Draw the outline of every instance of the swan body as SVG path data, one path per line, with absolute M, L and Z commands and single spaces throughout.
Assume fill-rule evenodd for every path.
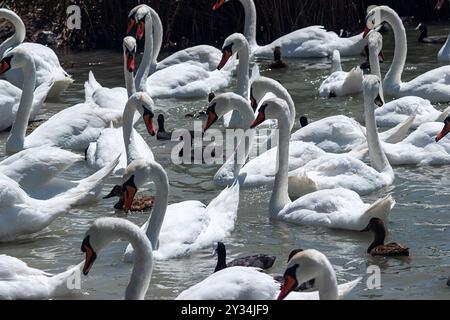
M 333 98 L 331 97 L 343 96 L 355 93 L 361 92 L 362 88 L 363 72 L 358 66 L 347 72 L 341 70 L 333 71 L 333 66 L 331 75 L 324 80 L 319 88 L 319 96 L 324 97 Z M 333 55 L 333 60 L 337 60 L 340 61 L 340 54 L 338 50 L 334 50 Z M 336 63 L 333 61 L 332 65 Z
M 439 50 L 437 58 L 439 62 L 446 62 L 450 61 L 450 33 L 449 35 L 447 38 L 447 39 L 441 49 Z
M 257 15 L 255 5 L 253 0 L 239 0 L 244 9 L 245 15 L 245 19 L 244 34 L 250 45 L 252 55 L 259 58 L 265 58 L 270 59 L 273 55 L 273 49 L 278 46 L 280 47 L 284 57 L 295 58 L 323 58 L 331 55 L 334 50 L 339 50 L 342 56 L 349 56 L 361 54 L 365 44 L 362 35 L 358 35 L 350 38 L 340 38 L 335 32 L 328 32 L 321 26 L 312 26 L 297 30 L 281 37 L 269 44 L 264 46 L 259 46 L 256 41 L 257 19 Z M 229 0 L 218 0 L 212 10 L 216 10 Z
M 80 184 L 76 187 L 51 199 L 45 200 L 38 200 L 31 197 L 14 181 L 0 172 L 0 182 L 1 186 L 0 201 L 1 206 L 0 211 L 0 241 L 12 241 L 22 236 L 36 233 L 47 227 L 57 218 L 68 211 L 75 204 L 103 183 L 117 164 L 118 159 L 107 167 L 98 172 L 89 179 Z
M 54 98 L 58 96 L 69 87 L 73 80 L 69 74 L 62 68 L 54 51 L 47 47 L 40 44 L 30 43 L 23 43 L 26 31 L 23 22 L 19 16 L 10 10 L 2 8 L 0 11 L 0 17 L 6 19 L 12 23 L 15 29 L 15 34 L 0 45 L 0 59 L 11 49 L 18 48 L 28 52 L 34 61 L 36 68 L 36 88 L 45 83 L 51 83 L 51 88 L 48 94 L 48 98 Z M 6 73 L 7 80 L 17 87 L 22 88 L 24 83 L 23 73 L 19 70 L 12 70 Z
M 68 288 L 68 284 L 75 276 L 81 272 L 81 264 L 71 268 L 64 272 L 54 275 L 48 273 L 38 269 L 30 267 L 24 262 L 14 257 L 4 255 L 0 255 L 0 300 L 25 300 L 48 299 L 64 296 L 69 294 L 73 291 Z
M 152 276 L 154 261 L 152 247 L 150 242 L 145 233 L 136 225 L 124 219 L 114 218 L 100 218 L 95 221 L 86 233 L 82 245 L 81 249 L 85 254 L 85 262 L 82 270 L 84 275 L 88 275 L 99 253 L 112 242 L 117 239 L 129 241 L 134 249 L 137 258 L 134 264 L 130 279 L 125 292 L 125 300 L 143 300 L 148 289 Z
M 395 39 L 395 48 L 393 61 L 391 66 L 384 79 L 383 86 L 384 92 L 394 97 L 411 96 L 417 96 L 435 102 L 445 102 L 450 101 L 450 77 L 448 76 L 450 72 L 450 66 L 445 66 L 431 70 L 415 78 L 408 82 L 402 82 L 401 77 L 406 62 L 407 50 L 407 43 L 405 30 L 401 20 L 395 11 L 386 6 L 378 6 L 369 11 L 366 17 L 366 25 L 370 30 L 384 22 L 389 23 L 392 27 Z
M 155 204 L 153 211 L 148 221 L 141 228 L 145 231 L 152 245 L 156 259 L 168 259 L 188 255 L 192 252 L 204 248 L 225 238 L 234 228 L 239 202 L 239 185 L 235 184 L 221 192 L 208 206 L 198 201 L 185 201 L 168 205 L 168 178 L 166 172 L 158 163 L 141 159 L 133 161 L 126 171 L 124 178 L 124 188 L 128 187 L 132 181 L 134 185 L 142 185 L 145 178 L 154 182 L 156 187 Z M 129 245 L 124 256 L 126 261 L 132 261 L 135 257 L 132 249 Z M 125 203 L 129 203 L 130 199 L 125 198 Z

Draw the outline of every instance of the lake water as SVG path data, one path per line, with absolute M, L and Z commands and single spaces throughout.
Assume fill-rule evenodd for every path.
M 263 188 L 241 191 L 240 207 L 234 232 L 225 241 L 228 251 L 228 259 L 256 253 L 265 253 L 278 256 L 271 273 L 282 273 L 290 250 L 297 248 L 314 248 L 326 254 L 337 273 L 339 283 L 364 275 L 364 280 L 348 295 L 349 299 L 449 299 L 450 291 L 445 284 L 450 272 L 450 181 L 447 167 L 425 167 L 403 166 L 395 167 L 396 179 L 393 185 L 363 198 L 368 203 L 391 192 L 397 203 L 391 214 L 388 240 L 401 242 L 410 247 L 411 256 L 405 259 L 367 257 L 366 250 L 372 238 L 371 234 L 331 230 L 322 228 L 299 226 L 269 220 L 268 207 L 271 190 Z M 0 252 L 24 260 L 31 266 L 55 273 L 79 262 L 84 258 L 80 248 L 84 233 L 95 219 L 106 216 L 113 217 L 117 215 L 112 208 L 113 202 L 103 200 L 96 205 L 78 208 L 58 219 L 47 229 L 28 240 L 0 245 Z M 318 98 L 318 86 L 329 73 L 329 60 L 319 60 L 288 60 L 289 68 L 277 71 L 269 70 L 265 61 L 259 62 L 263 75 L 279 80 L 290 92 L 296 104 L 297 115 L 306 115 L 313 121 L 332 115 L 343 114 L 363 122 L 363 95 L 327 100 Z M 93 70 L 99 82 L 105 87 L 124 86 L 121 52 L 94 51 L 80 53 L 68 52 L 60 54 L 60 59 L 76 81 L 63 96 L 60 103 L 47 103 L 42 111 L 42 117 L 46 118 L 68 106 L 84 101 L 84 82 L 87 78 L 89 70 Z M 170 163 L 170 146 L 148 137 L 142 124 L 139 124 L 139 130 L 150 144 L 157 159 L 168 171 L 170 182 L 170 203 L 188 200 L 199 200 L 207 204 L 223 189 L 212 184 L 212 177 L 219 167 L 203 165 L 191 166 L 177 166 Z M 209 247 L 188 257 L 156 262 L 150 286 L 146 298 L 151 299 L 173 299 L 183 290 L 201 281 L 213 272 L 216 262 Z M 82 277 L 82 292 L 66 297 L 70 299 L 122 299 L 133 266 L 122 263 L 122 256 L 127 243 L 115 242 L 102 252 L 88 277 Z M 439 66 L 436 56 L 440 46 L 419 44 L 417 31 L 408 28 L 409 51 L 403 79 L 408 80 L 419 74 Z M 205 99 L 184 101 L 176 100 L 157 100 L 155 104 L 165 110 L 167 128 L 192 128 L 192 120 L 183 116 L 205 104 Z M 377 264 L 381 269 L 381 288 L 369 290 L 366 285 L 367 266 Z M 393 34 L 384 34 L 385 62 L 382 66 L 384 73 L 389 66 L 393 51 Z M 76 180 L 86 176 L 91 172 L 79 163 L 64 174 Z M 343 69 L 348 70 L 364 60 L 360 57 L 343 59 Z M 450 26 L 434 25 L 429 28 L 429 34 L 448 34 Z M 147 218 L 148 214 L 133 214 L 127 218 L 141 226 Z M 0 134 L 0 150 L 4 150 L 7 134 Z M 110 180 L 103 190 L 108 193 L 116 181 Z M 441 111 L 448 105 L 437 105 Z

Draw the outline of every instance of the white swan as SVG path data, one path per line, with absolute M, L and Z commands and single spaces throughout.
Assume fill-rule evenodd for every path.
M 280 294 L 279 284 L 271 276 L 264 273 L 259 269 L 247 267 L 231 267 L 218 271 L 199 283 L 185 290 L 179 294 L 176 300 L 272 300 L 277 298 Z M 294 256 L 291 261 L 299 262 L 301 266 L 306 265 L 311 267 L 305 270 L 302 268 L 302 274 L 301 279 L 307 278 L 311 279 L 315 279 L 320 282 L 319 291 L 307 292 L 294 292 L 289 295 L 289 299 L 297 300 L 340 299 L 344 299 L 353 288 L 363 279 L 359 278 L 353 281 L 339 285 L 337 283 L 335 274 L 331 265 L 327 258 L 321 253 L 315 250 L 305 250 L 301 257 Z
M 376 100 L 380 99 L 379 94 L 380 81 L 377 76 L 367 75 L 364 80 L 363 85 L 364 101 L 367 132 L 367 139 L 369 150 L 370 159 L 372 166 L 368 166 L 363 162 L 352 157 L 344 155 L 328 155 L 311 161 L 303 167 L 290 173 L 289 184 L 289 190 L 293 196 L 300 196 L 315 190 L 326 189 L 337 187 L 342 187 L 353 190 L 360 194 L 366 194 L 381 188 L 392 184 L 395 178 L 393 170 L 388 161 L 381 147 L 376 125 L 375 120 L 374 112 Z
M 66 271 L 55 275 L 50 274 L 41 270 L 30 267 L 24 262 L 14 257 L 4 255 L 0 255 L 0 300 L 25 300 L 48 299 L 65 296 L 73 292 L 68 285 L 81 271 L 82 263 L 73 267 Z
M 321 84 L 319 88 L 319 97 L 326 97 L 330 98 L 335 97 L 348 95 L 361 92 L 362 88 L 363 73 L 359 66 L 352 69 L 348 72 L 342 71 L 342 68 L 336 68 L 341 70 L 334 71 L 338 63 L 340 66 L 340 54 L 338 50 L 334 50 L 332 57 L 332 66 L 331 73 Z
M 157 15 L 151 8 L 145 5 L 141 5 L 134 13 L 133 9 L 130 17 L 131 21 L 134 19 L 138 25 L 136 37 L 139 41 L 143 36 L 144 32 L 143 28 L 145 28 L 145 44 L 144 55 L 136 75 L 136 86 L 139 90 L 148 92 L 152 98 L 182 98 L 203 97 L 207 96 L 210 92 L 219 90 L 230 85 L 232 77 L 233 64 L 222 70 L 215 70 L 211 71 L 207 70 L 196 62 L 192 62 L 188 60 L 182 63 L 174 64 L 158 71 L 152 70 L 152 62 L 158 55 L 161 48 L 162 41 L 157 40 L 162 37 L 162 29 L 157 28 L 153 29 L 152 14 Z M 157 41 L 154 42 L 154 33 Z
M 22 20 L 19 16 L 10 10 L 2 8 L 0 11 L 0 18 L 4 18 L 13 24 L 15 29 L 15 34 L 3 42 L 0 46 L 0 59 L 12 48 L 21 48 L 29 52 L 35 64 L 37 72 L 36 77 L 36 86 L 38 87 L 45 83 L 52 83 L 48 97 L 51 98 L 57 97 L 61 93 L 66 90 L 73 81 L 70 75 L 67 74 L 61 66 L 55 52 L 49 48 L 40 44 L 24 42 L 26 30 Z M 6 79 L 16 86 L 22 88 L 24 84 L 24 77 L 20 70 L 12 70 L 6 73 Z
M 113 163 L 98 172 L 89 179 L 72 189 L 53 198 L 46 200 L 39 200 L 32 198 L 20 187 L 18 183 L 1 173 L 0 174 L 0 186 L 1 184 L 0 201 L 1 205 L 0 212 L 0 241 L 12 241 L 22 236 L 39 232 L 48 226 L 57 218 L 68 211 L 75 204 L 98 187 L 103 184 L 118 162 L 118 158 Z
M 114 174 L 122 176 L 126 168 L 134 159 L 143 158 L 150 160 L 154 160 L 154 156 L 150 148 L 143 138 L 133 127 L 136 113 L 138 112 L 144 120 L 150 135 L 155 135 L 155 131 L 152 120 L 154 116 L 153 110 L 154 104 L 153 100 L 145 93 L 135 93 L 134 77 L 133 77 L 136 48 L 136 42 L 134 38 L 127 36 L 124 40 L 124 72 L 127 90 L 130 95 L 123 112 L 123 124 L 122 128 L 107 128 L 103 130 L 98 138 L 95 142 L 91 142 L 87 150 L 86 155 L 88 166 L 92 168 L 97 169 L 102 167 L 120 154 L 121 156 L 119 164 L 116 168 Z M 121 140 L 124 142 L 119 149 L 117 146 L 117 142 Z
M 237 184 L 225 189 L 207 206 L 198 201 L 185 201 L 168 205 L 169 182 L 166 171 L 158 163 L 144 159 L 139 159 L 134 161 L 128 166 L 123 179 L 125 182 L 121 188 L 125 190 L 124 201 L 124 210 L 128 210 L 139 187 L 149 180 L 155 182 L 155 205 L 149 220 L 141 227 L 146 233 L 153 247 L 155 258 L 160 259 L 166 259 L 188 255 L 192 252 L 206 247 L 224 239 L 234 228 L 239 202 L 239 185 Z M 133 249 L 129 245 L 124 256 L 126 261 L 132 261 L 134 257 Z
M 385 6 L 379 6 L 372 9 L 366 16 L 366 25 L 368 29 L 372 29 L 384 22 L 389 23 L 393 29 L 395 40 L 395 46 L 394 57 L 391 66 L 384 79 L 383 88 L 385 93 L 396 97 L 409 96 L 407 95 L 416 96 L 429 100 L 432 102 L 445 102 L 450 101 L 450 77 L 447 76 L 450 72 L 450 66 L 445 66 L 431 70 L 407 82 L 402 82 L 401 77 L 405 65 L 407 54 L 407 44 L 406 33 L 402 22 L 397 13 L 389 7 Z
M 88 103 L 76 105 L 61 111 L 56 114 L 25 138 L 26 130 L 32 106 L 35 77 L 35 68 L 33 60 L 27 51 L 19 47 L 9 51 L 6 55 L 0 62 L 0 70 L 5 71 L 12 69 L 21 69 L 28 75 L 25 80 L 20 104 L 13 127 L 6 143 L 6 152 L 10 154 L 18 152 L 24 149 L 47 145 L 60 147 L 64 149 L 80 150 L 84 150 L 88 147 L 90 142 L 96 140 L 103 129 L 112 123 L 117 126 L 121 124 L 123 110 L 104 108 Z
M 138 226 L 124 219 L 114 218 L 100 218 L 95 221 L 86 233 L 80 249 L 85 253 L 85 262 L 83 268 L 83 274 L 88 275 L 99 253 L 113 241 L 119 239 L 129 241 L 135 250 L 136 260 L 132 271 L 130 280 L 125 292 L 125 300 L 143 300 L 148 289 L 151 280 L 154 262 L 153 255 L 152 246 L 145 233 Z
M 325 57 L 331 55 L 334 49 L 338 50 L 344 56 L 359 55 L 362 51 L 364 47 L 364 39 L 359 35 L 349 38 L 340 38 L 335 32 L 328 32 L 321 26 L 312 26 L 294 31 L 277 39 L 270 44 L 263 46 L 258 46 L 256 39 L 256 32 L 257 28 L 256 24 L 257 16 L 255 5 L 253 0 L 239 0 L 244 9 L 245 15 L 245 21 L 244 34 L 248 41 L 253 55 L 257 57 L 266 58 L 273 58 L 273 51 L 276 46 L 280 46 L 284 57 L 308 58 L 309 57 Z M 218 0 L 212 10 L 216 10 L 229 0 Z
M 445 43 L 439 51 L 438 53 L 437 60 L 440 62 L 449 62 L 450 60 L 450 34 L 449 34 Z
M 411 127 L 415 130 L 421 123 L 436 121 L 443 121 L 450 110 L 450 107 L 443 112 L 436 110 L 428 100 L 415 96 L 405 96 L 384 104 L 375 110 L 375 115 L 378 126 L 385 127 L 392 127 L 397 125 L 414 115 L 415 119 Z M 378 57 L 382 49 L 383 43 L 383 36 L 378 32 L 373 29 L 368 36 L 369 61 L 372 74 L 376 75 L 382 80 L 380 66 Z M 384 95 L 381 94 L 382 99 L 384 102 Z
M 270 201 L 270 217 L 294 223 L 360 231 L 371 217 L 375 216 L 387 222 L 389 213 L 395 203 L 390 195 L 370 205 L 363 203 L 358 194 L 350 190 L 342 188 L 322 190 L 303 196 L 292 203 L 288 195 L 289 151 L 291 144 L 285 137 L 289 135 L 288 126 L 280 126 L 280 143 L 277 156 L 278 164 L 272 195 Z M 282 100 L 277 98 L 268 100 L 261 108 L 259 116 L 251 126 L 256 126 L 266 118 L 275 118 L 281 123 L 287 121 L 288 111 L 287 104 Z M 334 155 L 338 159 L 342 158 L 351 163 L 352 158 Z M 317 160 L 325 158 L 330 156 L 323 156 Z M 303 184 L 300 188 L 307 188 Z

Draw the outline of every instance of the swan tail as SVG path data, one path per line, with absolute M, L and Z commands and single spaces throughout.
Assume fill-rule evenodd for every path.
M 340 53 L 338 50 L 334 50 L 332 55 L 331 68 L 331 74 L 338 71 L 342 71 L 341 60 Z
M 309 178 L 305 172 L 302 172 L 301 174 L 293 176 L 289 176 L 288 181 L 288 190 L 290 199 L 295 199 L 299 198 L 304 195 L 317 191 L 318 189 L 316 182 L 313 179 Z
M 446 119 L 450 112 L 450 106 L 448 107 L 444 110 L 443 110 L 441 114 L 436 120 L 436 122 L 444 122 L 445 119 L 445 117 Z
M 388 143 L 392 143 L 393 144 L 397 143 L 401 141 L 408 135 L 409 131 L 415 120 L 416 115 L 412 115 L 407 119 L 393 128 L 380 134 L 381 139 Z
M 53 276 L 49 278 L 48 282 L 49 282 L 50 289 L 49 296 L 52 297 L 57 297 L 67 295 L 80 289 L 81 289 L 81 272 L 84 262 L 78 263 L 78 265 L 71 267 L 66 271 Z
M 362 91 L 363 73 L 359 66 L 358 66 L 349 71 L 345 80 L 343 84 L 342 85 L 342 90 L 343 94 L 347 94 L 354 93 Z
M 338 286 L 338 299 L 341 300 L 345 298 L 361 281 L 364 278 L 362 277 L 358 277 L 358 278 L 352 281 L 342 284 Z
M 72 77 L 68 75 L 67 74 L 64 78 L 55 80 L 52 86 L 48 95 L 48 98 L 53 99 L 55 99 L 59 97 L 61 93 L 67 90 L 68 88 L 74 81 Z
M 364 223 L 368 224 L 370 219 L 375 217 L 381 219 L 387 225 L 389 221 L 389 215 L 396 203 L 394 199 L 391 195 L 389 195 L 385 196 L 387 197 L 381 198 L 376 201 L 365 211 L 363 215 L 364 219 Z
M 89 71 L 89 76 L 88 81 L 86 81 L 84 85 L 85 91 L 85 99 L 87 103 L 91 103 L 94 101 L 93 97 L 96 90 L 102 87 L 97 81 L 92 71 Z

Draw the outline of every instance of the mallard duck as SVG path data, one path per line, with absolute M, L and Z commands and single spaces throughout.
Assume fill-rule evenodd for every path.
M 372 231 L 375 235 L 374 241 L 372 242 L 367 251 L 370 255 L 375 256 L 409 256 L 409 249 L 401 244 L 395 242 L 391 243 L 384 244 L 386 233 L 386 229 L 384 224 L 382 220 L 378 218 L 371 218 L 370 222 L 365 229 L 361 230 L 361 232 Z
M 155 198 L 152 196 L 146 196 L 142 194 L 134 198 L 130 211 L 133 212 L 145 212 L 151 210 L 153 207 Z M 124 204 L 124 191 L 122 186 L 116 185 L 108 195 L 102 199 L 107 199 L 115 197 L 119 197 L 119 201 L 113 206 L 117 210 L 123 210 Z

